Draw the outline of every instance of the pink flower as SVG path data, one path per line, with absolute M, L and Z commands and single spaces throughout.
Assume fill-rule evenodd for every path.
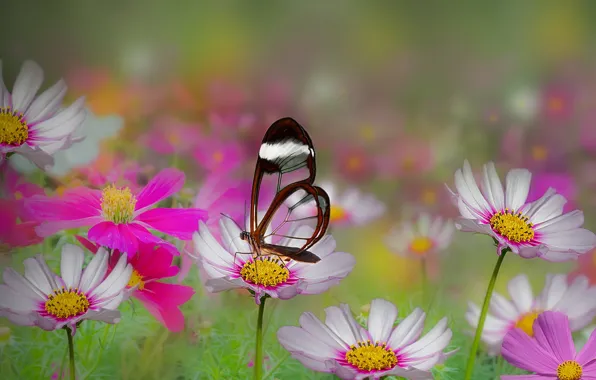
M 410 136 L 402 135 L 386 148 L 385 152 L 378 157 L 376 165 L 380 175 L 386 178 L 393 178 L 405 176 L 419 176 L 431 170 L 434 164 L 434 159 L 431 144 L 427 141 L 421 140 Z
M 175 154 L 183 154 L 188 152 L 194 148 L 201 140 L 201 126 L 197 124 L 184 123 L 171 117 L 161 117 L 155 121 L 149 133 L 145 135 L 142 143 L 156 152 L 160 154 L 168 155 Z
M 575 95 L 570 85 L 562 83 L 554 83 L 546 86 L 542 95 L 541 106 L 541 112 L 544 118 L 549 121 L 563 123 L 568 121 L 573 117 L 575 109 Z
M 583 255 L 578 258 L 576 266 L 576 270 L 570 273 L 570 278 L 573 279 L 579 276 L 585 275 L 591 285 L 596 285 L 596 249 Z
M 579 123 L 579 143 L 581 147 L 587 151 L 592 153 L 596 153 L 596 109 L 588 109 L 581 117 Z
M 139 190 L 143 186 L 139 178 L 149 173 L 153 168 L 149 166 L 141 166 L 138 162 L 127 160 L 112 154 L 102 154 L 90 165 L 76 170 L 81 177 L 92 187 L 98 188 L 102 188 L 110 184 L 116 184 L 127 187 L 134 191 Z
M 3 180 L 0 180 L 0 184 L 3 188 L 0 192 L 4 194 L 3 197 L 11 200 L 16 207 L 16 211 L 21 219 L 29 220 L 33 219 L 33 216 L 29 214 L 24 206 L 26 199 L 35 195 L 41 195 L 45 194 L 44 189 L 38 185 L 27 182 L 15 171 L 10 166 L 6 166 L 0 169 L 0 179 L 3 175 Z
M 159 245 L 140 243 L 138 252 L 128 258 L 128 262 L 132 267 L 132 273 L 125 292 L 126 296 L 131 296 L 139 300 L 150 313 L 171 332 L 178 332 L 184 330 L 184 316 L 179 308 L 183 304 L 190 300 L 194 293 L 193 287 L 159 282 L 158 280 L 172 277 L 178 274 L 180 268 L 172 265 L 173 256 L 168 250 Z M 81 236 L 77 236 L 78 241 L 95 254 L 100 248 Z M 118 260 L 121 254 L 117 251 L 111 255 L 109 266 L 110 272 Z
M 539 199 L 549 188 L 553 188 L 556 192 L 564 197 L 568 200 L 563 209 L 563 212 L 569 212 L 577 208 L 575 203 L 578 194 L 578 190 L 574 179 L 571 175 L 563 173 L 557 173 L 539 172 L 537 173 L 533 173 L 533 176 L 528 196 L 527 202 L 533 202 Z
M 245 153 L 242 145 L 235 141 L 224 141 L 218 138 L 211 137 L 202 139 L 196 146 L 193 155 L 198 164 L 202 166 L 206 170 L 212 173 L 218 173 L 225 174 L 239 167 L 244 161 L 245 157 Z
M 519 328 L 514 329 L 507 334 L 503 342 L 502 353 L 504 359 L 514 366 L 534 373 L 534 375 L 507 375 L 501 376 L 501 380 L 550 380 L 554 379 L 565 380 L 586 380 L 596 378 L 596 332 L 593 332 L 581 351 L 577 354 L 572 338 L 568 317 L 563 313 L 548 311 L 537 317 L 533 328 L 535 332 L 533 339 Z
M 29 220 L 21 220 L 19 211 L 20 211 L 19 205 L 13 201 L 0 199 L 0 251 L 17 247 L 22 247 L 41 243 L 44 240 L 36 234 L 35 228 L 40 224 L 38 222 Z
M 61 230 L 89 226 L 88 238 L 97 244 L 133 255 L 138 251 L 140 243 L 163 244 L 173 255 L 178 252 L 174 245 L 150 233 L 150 228 L 183 240 L 190 240 L 199 220 L 207 220 L 207 212 L 200 209 L 151 208 L 151 206 L 165 199 L 179 191 L 183 185 L 185 177 L 183 172 L 171 168 L 160 171 L 139 193 L 134 194 L 128 187 L 118 188 L 112 185 L 100 190 L 81 187 L 66 191 L 63 197 L 48 197 L 36 196 L 29 199 L 26 205 L 36 216 L 41 223 L 36 230 L 40 236 L 50 236 Z
M 375 174 L 374 162 L 371 153 L 367 152 L 362 146 L 349 144 L 351 143 L 339 143 L 334 149 L 334 165 L 335 169 L 341 177 L 351 182 L 362 182 L 370 180 Z

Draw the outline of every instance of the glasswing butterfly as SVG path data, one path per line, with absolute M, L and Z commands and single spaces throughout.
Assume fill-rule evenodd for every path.
M 276 256 L 284 260 L 290 259 L 301 262 L 316 263 L 321 259 L 308 250 L 325 235 L 330 219 L 330 202 L 328 194 L 321 188 L 313 185 L 316 173 L 315 151 L 310 137 L 304 128 L 292 118 L 287 117 L 276 121 L 269 127 L 262 140 L 254 173 L 251 197 L 249 231 L 241 231 L 240 238 L 248 242 L 251 247 L 253 256 Z M 258 211 L 262 181 L 267 176 L 277 175 L 276 192 L 266 212 L 260 220 Z M 292 223 L 307 223 L 311 221 L 315 222 L 311 236 L 288 236 L 298 228 L 289 228 Z M 287 212 L 279 226 L 272 227 L 273 222 L 290 196 L 300 199 L 293 205 L 287 208 Z M 274 245 L 272 241 L 273 236 L 289 238 L 301 242 L 296 246 Z M 292 219 L 292 213 L 299 207 L 308 205 L 315 214 Z M 282 177 L 287 174 L 296 178 L 284 186 Z M 312 208 L 313 201 L 316 207 Z

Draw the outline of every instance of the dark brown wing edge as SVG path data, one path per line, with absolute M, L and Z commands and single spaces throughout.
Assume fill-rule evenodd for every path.
M 290 247 L 264 243 L 261 247 L 263 254 L 270 254 L 278 256 L 282 258 L 286 257 L 296 261 L 310 263 L 315 263 L 321 260 L 320 258 L 312 252 L 296 247 Z

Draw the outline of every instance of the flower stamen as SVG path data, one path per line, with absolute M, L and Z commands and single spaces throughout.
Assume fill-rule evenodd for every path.
M 433 242 L 429 238 L 420 236 L 413 239 L 410 245 L 410 250 L 414 253 L 418 255 L 423 255 L 430 251 L 433 246 Z
M 51 294 L 49 296 L 45 304 L 44 308 L 47 313 L 55 318 L 63 320 L 78 316 L 86 313 L 89 308 L 90 304 L 86 296 L 76 288 L 70 289 L 63 288 L 55 291 Z
M 347 213 L 345 209 L 336 205 L 332 205 L 330 209 L 330 221 L 332 222 L 336 222 L 344 220 L 347 218 Z
M 286 282 L 289 278 L 289 271 L 280 259 L 271 257 L 261 257 L 253 261 L 247 261 L 242 268 L 240 272 L 241 277 L 246 281 L 256 285 L 269 286 L 276 286 Z
M 131 288 L 137 286 L 138 291 L 139 290 L 144 290 L 145 283 L 143 279 L 143 276 L 139 274 L 139 272 L 135 269 L 133 269 L 130 279 L 127 285 L 128 288 Z
M 577 362 L 573 360 L 568 360 L 560 364 L 557 369 L 557 378 L 560 380 L 580 380 L 583 374 L 583 369 L 581 365 Z
M 493 230 L 500 235 L 515 243 L 526 242 L 526 243 L 532 241 L 534 237 L 534 233 L 533 224 L 529 222 L 528 217 L 522 215 L 521 212 L 515 213 L 506 208 L 504 211 L 500 211 L 493 215 L 490 220 L 490 225 Z
M 13 110 L 9 107 L 2 107 L 0 110 L 0 145 L 7 145 L 16 147 L 20 146 L 26 142 L 29 136 L 29 128 L 24 118 L 24 115 Z
M 112 185 L 110 185 L 103 190 L 101 200 L 101 207 L 104 218 L 111 221 L 116 224 L 122 224 L 130 222 L 133 218 L 137 200 L 128 187 L 119 189 Z
M 379 371 L 391 369 L 396 366 L 398 361 L 396 355 L 391 349 L 387 347 L 386 343 L 381 343 L 377 342 L 373 344 L 370 340 L 365 342 L 358 342 L 357 344 L 350 346 L 350 350 L 346 352 L 345 357 L 346 361 L 353 366 L 362 371 Z
M 525 332 L 525 333 L 531 337 L 534 337 L 533 326 L 534 322 L 541 313 L 537 311 L 533 311 L 522 315 L 518 320 L 515 325 L 515 327 L 519 328 Z

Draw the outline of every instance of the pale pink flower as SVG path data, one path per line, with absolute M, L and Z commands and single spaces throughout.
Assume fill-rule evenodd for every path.
M 196 144 L 196 148 L 194 149 L 193 156 L 198 164 L 206 170 L 212 173 L 218 173 L 223 174 L 228 173 L 239 167 L 245 160 L 246 154 L 242 145 L 236 141 L 226 141 L 216 137 L 206 137 Z
M 201 129 L 201 125 L 197 124 L 183 122 L 173 117 L 161 117 L 154 121 L 151 128 L 142 139 L 142 143 L 159 154 L 169 155 L 176 154 L 184 154 L 193 150 L 202 139 Z

